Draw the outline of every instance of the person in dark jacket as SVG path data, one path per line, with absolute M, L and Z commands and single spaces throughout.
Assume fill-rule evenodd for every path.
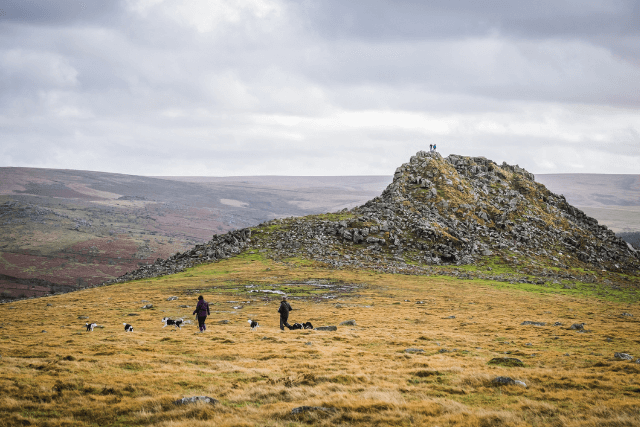
M 280 329 L 283 330 L 285 326 L 290 329 L 291 329 L 291 325 L 289 325 L 287 321 L 288 321 L 289 311 L 293 310 L 289 303 L 287 302 L 286 297 L 287 296 L 283 296 L 282 301 L 278 310 L 280 314 Z
M 208 303 L 204 300 L 202 294 L 198 298 L 198 302 L 195 310 L 192 314 L 197 314 L 197 318 L 199 323 L 199 328 L 200 332 L 204 332 L 206 329 L 205 321 L 207 316 L 210 312 Z

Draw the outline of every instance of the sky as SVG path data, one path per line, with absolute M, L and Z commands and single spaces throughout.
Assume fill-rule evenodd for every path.
M 158 176 L 326 175 L 388 175 L 417 152 L 435 144 L 442 155 L 483 156 L 498 163 L 517 164 L 533 173 L 640 173 L 640 1 L 634 0 L 538 0 L 534 2 L 450 0 L 113 0 L 0 0 L 0 166 L 74 169 Z

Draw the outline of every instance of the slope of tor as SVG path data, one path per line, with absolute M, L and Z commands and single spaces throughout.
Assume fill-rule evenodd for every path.
M 380 195 L 361 206 L 337 213 L 273 220 L 252 228 L 215 236 L 207 243 L 122 276 L 116 282 L 174 273 L 198 264 L 228 257 L 247 249 L 259 250 L 274 259 L 303 258 L 337 268 L 349 267 L 374 269 L 391 272 L 429 273 L 431 266 L 448 265 L 488 264 L 496 260 L 517 262 L 538 268 L 543 276 L 547 267 L 558 270 L 571 268 L 605 270 L 637 275 L 640 271 L 640 253 L 607 228 L 566 202 L 565 198 L 551 192 L 524 169 L 504 163 L 500 165 L 483 157 L 466 157 L 453 155 L 443 158 L 437 153 L 421 151 L 396 170 L 393 181 Z

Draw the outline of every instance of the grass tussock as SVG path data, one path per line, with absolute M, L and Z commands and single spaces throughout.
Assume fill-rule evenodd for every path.
M 332 270 L 245 259 L 239 257 L 172 276 L 105 287 L 0 306 L 0 415 L 0 425 L 84 426 L 95 425 L 184 426 L 422 425 L 459 426 L 640 426 L 640 366 L 634 362 L 640 355 L 640 343 L 637 338 L 638 316 L 631 305 L 568 295 L 534 293 L 472 281 L 453 281 L 448 278 L 388 275 L 364 271 Z M 278 295 L 249 291 L 254 283 L 262 289 L 288 289 L 294 308 L 289 321 L 311 321 L 315 326 L 336 325 L 352 318 L 356 326 L 339 326 L 337 331 L 278 331 Z M 202 293 L 212 306 L 206 333 L 197 334 L 192 312 L 198 295 Z M 332 295 L 330 286 L 320 297 L 295 284 L 311 280 L 359 285 Z M 168 315 L 192 321 L 179 330 L 162 327 L 161 318 Z M 219 402 L 176 405 L 175 400 L 192 396 L 211 396 Z M 14 314 L 31 310 L 43 313 L 36 321 L 23 321 Z M 495 384 L 498 375 L 524 382 L 527 386 Z M 614 351 L 634 354 L 634 361 L 616 361 Z M 83 330 L 87 319 L 101 325 L 90 334 Z M 515 358 L 523 363 L 488 363 L 497 358 Z M 588 333 L 569 329 L 570 324 L 584 322 Z M 252 332 L 247 325 L 248 318 L 260 321 L 260 327 Z M 302 406 L 323 408 L 292 414 L 292 409 Z M 134 324 L 134 333 L 124 333 L 122 322 Z M 547 323 L 544 327 L 520 324 L 526 320 Z M 634 316 L 619 317 L 622 312 L 633 312 Z M 140 309 L 150 301 L 154 309 Z

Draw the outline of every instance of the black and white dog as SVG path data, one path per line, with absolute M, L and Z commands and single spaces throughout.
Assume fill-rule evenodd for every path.
M 162 319 L 162 321 L 164 324 L 163 328 L 167 326 L 172 325 L 180 329 L 181 329 L 181 324 L 183 323 L 183 319 L 182 318 L 174 320 L 170 319 L 167 317 L 166 317 Z
M 132 332 L 133 330 L 133 329 L 132 325 L 131 325 L 127 323 L 123 323 L 125 332 Z
M 311 322 L 307 322 L 302 324 L 304 330 L 305 329 L 313 329 L 313 324 L 312 326 Z
M 98 326 L 97 325 L 96 323 L 86 323 L 86 332 L 88 332 L 93 331 L 94 327 Z
M 259 327 L 259 325 L 257 321 L 249 319 L 248 321 L 252 330 L 254 330 Z
M 306 329 L 313 329 L 313 327 L 311 323 L 310 322 L 306 322 L 301 324 L 299 323 L 295 323 L 291 326 L 291 330 Z

